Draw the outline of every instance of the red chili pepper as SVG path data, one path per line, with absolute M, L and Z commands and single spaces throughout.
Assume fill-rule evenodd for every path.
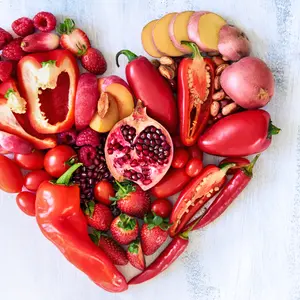
M 80 207 L 80 191 L 78 186 L 69 184 L 72 175 L 76 169 L 83 164 L 75 164 L 54 183 L 48 181 L 41 184 L 37 192 L 36 199 L 36 219 L 42 233 L 62 252 L 66 259 L 87 275 L 93 281 L 98 285 L 108 291 L 113 292 L 120 292 L 127 289 L 127 284 L 123 275 L 119 272 L 105 253 L 93 243 L 88 234 L 87 221 Z
M 174 133 L 176 130 L 178 121 L 176 103 L 170 86 L 148 59 L 142 56 L 138 56 L 128 50 L 120 50 L 116 56 L 116 61 L 118 68 L 119 66 L 118 57 L 123 54 L 128 58 L 129 62 L 126 68 L 126 78 L 136 98 L 142 100 L 143 104 L 147 107 L 147 113 L 156 120 L 166 127 L 166 128 L 170 133 Z
M 258 154 L 249 165 L 237 170 L 233 177 L 229 180 L 220 193 L 213 202 L 201 218 L 201 220 L 196 219 L 196 220 L 187 225 L 187 229 L 192 226 L 194 230 L 204 227 L 212 222 L 218 218 L 229 206 L 245 188 L 248 184 L 252 178 L 253 174 L 252 170 L 259 156 Z M 195 222 L 197 224 L 194 226 Z
M 215 195 L 226 182 L 226 171 L 235 164 L 229 164 L 220 169 L 214 165 L 209 165 L 204 168 L 200 174 L 196 177 L 183 189 L 178 198 L 173 208 L 170 219 L 170 223 L 173 223 L 169 230 L 170 236 L 172 237 L 178 234 L 185 226 L 196 213 L 202 208 L 205 203 Z
M 219 167 L 222 167 L 224 164 L 233 163 L 235 164 L 235 166 L 229 169 L 227 173 L 229 175 L 233 175 L 241 168 L 246 166 L 250 164 L 250 162 L 247 158 L 239 157 L 233 157 L 229 158 L 226 158 L 222 160 L 219 164 Z
M 215 155 L 232 157 L 241 156 L 246 156 L 262 152 L 268 148 L 271 144 L 272 136 L 278 134 L 281 130 L 272 124 L 269 113 L 263 110 L 250 110 L 231 115 L 218 121 L 218 122 L 213 125 L 199 138 L 198 143 L 199 148 L 204 152 Z
M 190 47 L 193 51 L 192 58 L 185 58 L 180 62 L 178 70 L 178 103 L 180 123 L 180 134 L 182 143 L 187 146 L 195 144 L 198 138 L 205 128 L 207 124 L 210 114 L 210 109 L 214 87 L 213 83 L 214 79 L 214 64 L 212 60 L 208 58 L 203 58 L 200 53 L 199 49 L 195 43 L 187 42 L 181 42 Z

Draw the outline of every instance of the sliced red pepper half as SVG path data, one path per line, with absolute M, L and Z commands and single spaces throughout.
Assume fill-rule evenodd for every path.
M 213 196 L 217 194 L 226 181 L 226 174 L 227 170 L 231 168 L 235 164 L 228 164 L 221 169 L 214 165 L 209 165 L 204 168 L 201 173 L 188 184 L 183 190 L 180 194 L 173 208 L 170 219 L 170 222 L 172 225 L 169 230 L 170 236 L 173 237 L 180 232 L 191 219 Z
M 193 53 L 191 58 L 184 58 L 180 63 L 178 70 L 178 103 L 180 118 L 180 135 L 182 143 L 187 146 L 190 146 L 196 143 L 197 139 L 206 127 L 210 113 L 210 109 L 214 87 L 214 63 L 211 59 L 202 57 L 199 49 L 195 43 L 183 41 L 182 44 L 189 46 L 192 49 Z
M 27 140 L 32 143 L 35 148 L 38 149 L 45 149 L 52 148 L 56 146 L 56 139 L 51 137 L 47 137 L 43 139 L 41 139 L 30 134 L 26 131 L 24 129 L 20 124 L 13 113 L 10 108 L 7 104 L 7 99 L 3 98 L 0 97 L 0 130 L 2 130 L 8 133 L 16 135 Z M 25 115 L 21 115 L 19 116 L 23 116 Z
M 27 101 L 28 117 L 32 126 L 37 132 L 45 134 L 51 134 L 65 131 L 71 128 L 74 123 L 75 97 L 79 73 L 78 65 L 73 55 L 68 50 L 54 50 L 49 52 L 32 54 L 28 55 L 21 59 L 18 65 L 18 78 L 21 94 Z

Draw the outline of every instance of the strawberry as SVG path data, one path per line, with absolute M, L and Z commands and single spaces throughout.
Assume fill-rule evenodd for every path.
M 11 34 L 2 28 L 0 26 L 0 50 L 2 50 L 9 42 L 13 40 L 13 38 Z
M 123 212 L 131 216 L 134 216 L 139 218 L 143 218 L 145 214 L 149 212 L 150 208 L 150 197 L 148 193 L 144 191 L 137 185 L 129 181 L 119 182 L 116 181 L 115 186 L 116 194 L 114 198 L 111 198 L 111 200 L 115 200 L 119 209 Z
M 58 31 L 61 35 L 60 43 L 61 47 L 67 49 L 75 55 L 78 56 L 82 56 L 91 46 L 89 39 L 84 31 L 80 30 L 82 29 L 75 28 L 75 22 L 71 19 L 66 18 L 64 22 L 59 25 Z
M 14 21 L 11 26 L 14 32 L 19 36 L 24 37 L 33 33 L 35 28 L 34 29 L 34 24 L 32 20 L 26 17 L 22 17 Z
M 34 27 L 43 32 L 49 32 L 55 29 L 56 25 L 56 20 L 55 16 L 51 13 L 42 11 L 35 15 L 34 19 L 33 17 Z
M 21 46 L 22 38 L 16 38 L 4 47 L 2 51 L 2 57 L 6 60 L 10 60 L 17 61 L 21 59 L 22 57 L 26 55 L 26 53 L 22 50 Z
M 146 255 L 151 255 L 156 252 L 161 245 L 165 242 L 168 236 L 168 228 L 171 226 L 167 223 L 169 222 L 168 218 L 164 219 L 159 216 L 158 216 L 153 213 L 148 214 L 150 215 L 145 216 L 144 220 L 145 222 L 142 227 L 141 232 L 141 241 L 143 252 Z
M 132 266 L 142 271 L 145 269 L 145 262 L 144 255 L 142 250 L 141 243 L 137 240 L 133 242 L 129 245 L 129 246 L 126 253 L 127 255 L 127 257 Z
M 138 224 L 136 219 L 129 216 L 125 214 L 121 214 L 113 220 L 110 227 L 111 233 L 114 239 L 118 242 L 123 245 L 127 245 L 128 244 L 137 238 L 138 234 Z
M 91 201 L 86 204 L 86 206 L 85 213 L 87 217 L 87 221 L 90 226 L 94 228 L 102 231 L 106 231 L 109 230 L 111 224 L 113 219 L 113 215 L 108 207 L 104 205 L 99 203 L 95 204 L 95 201 Z
M 88 71 L 97 75 L 102 75 L 107 69 L 107 64 L 105 59 L 102 53 L 98 50 L 94 48 L 90 48 L 86 50 L 86 51 L 80 58 L 82 66 Z
M 4 81 L 8 80 L 11 76 L 13 70 L 13 66 L 12 62 L 8 61 L 0 61 L 0 81 L 4 82 Z
M 92 235 L 90 233 L 90 237 L 95 244 L 101 249 L 102 249 L 115 265 L 126 265 L 128 262 L 128 258 L 127 258 L 125 250 L 115 241 L 111 238 L 109 237 L 105 234 L 100 232 L 101 231 L 94 230 Z

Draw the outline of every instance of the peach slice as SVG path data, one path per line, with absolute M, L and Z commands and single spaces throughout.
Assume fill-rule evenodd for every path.
M 104 82 L 102 78 L 98 79 L 98 86 L 100 91 L 109 93 L 116 100 L 119 112 L 119 118 L 122 119 L 128 117 L 132 112 L 134 108 L 134 100 L 132 95 L 128 88 L 123 85 L 124 84 L 116 83 L 112 83 L 103 88 L 103 84 Z
M 117 102 L 114 97 L 110 95 L 107 93 L 102 93 L 98 103 L 98 112 L 95 113 L 90 123 L 90 127 L 94 130 L 100 133 L 104 133 L 110 131 L 115 124 L 119 121 L 119 111 L 118 107 Z M 107 106 L 107 102 L 108 104 L 108 109 Z

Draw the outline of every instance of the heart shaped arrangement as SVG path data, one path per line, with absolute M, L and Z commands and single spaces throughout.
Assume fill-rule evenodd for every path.
M 246 35 L 238 28 L 229 24 L 220 16 L 211 12 L 184 11 L 180 13 L 171 13 L 148 23 L 143 29 L 141 35 L 144 49 L 151 56 L 157 58 L 151 61 L 128 50 L 122 50 L 116 54 L 116 62 L 119 67 L 119 56 L 124 55 L 130 60 L 126 67 L 126 82 L 118 76 L 96 77 L 106 72 L 106 62 L 101 52 L 91 46 L 88 36 L 69 18 L 57 26 L 55 16 L 48 12 L 40 12 L 32 20 L 24 17 L 12 22 L 12 29 L 20 37 L 16 38 L 0 27 L 0 47 L 2 51 L 0 65 L 0 161 L 1 167 L 0 188 L 9 193 L 18 193 L 16 200 L 18 207 L 27 215 L 34 216 L 41 231 L 62 253 L 67 259 L 99 286 L 110 292 L 123 292 L 130 285 L 142 283 L 158 275 L 170 266 L 187 248 L 189 232 L 202 228 L 217 219 L 241 193 L 252 178 L 254 166 L 260 154 L 270 146 L 272 135 L 278 134 L 280 130 L 272 124 L 269 112 L 260 109 L 270 101 L 274 92 L 274 78 L 268 66 L 258 58 L 250 56 L 250 43 Z M 129 263 L 141 273 L 127 281 L 115 265 L 126 265 Z M 224 157 L 220 164 L 203 166 L 203 154 Z M 171 241 L 148 267 L 143 256 L 153 255 L 171 236 Z M 80 74 L 78 65 L 79 61 L 88 72 Z M 177 194 L 177 199 L 173 201 L 167 198 Z M 251 162 L 245 157 L 255 155 Z M 13 154 L 13 159 L 8 158 L 7 153 Z

